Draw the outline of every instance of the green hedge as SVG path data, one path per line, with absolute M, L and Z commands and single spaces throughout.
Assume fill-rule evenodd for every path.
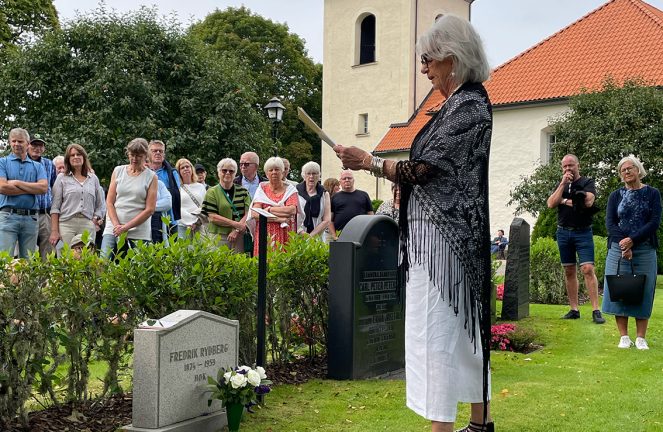
M 556 241 L 549 237 L 542 237 L 534 241 L 530 250 L 530 302 L 549 304 L 567 304 L 568 300 L 566 292 L 564 270 L 561 265 L 559 251 Z M 604 272 L 607 249 L 606 238 L 594 235 L 595 261 L 595 270 L 600 290 L 603 285 Z M 578 268 L 579 294 L 580 299 L 587 297 L 587 292 L 581 272 Z
M 240 321 L 240 363 L 250 364 L 255 361 L 256 336 L 257 259 L 231 252 L 203 239 L 175 241 L 173 237 L 170 248 L 160 244 L 140 244 L 116 262 L 109 262 L 86 250 L 79 258 L 66 247 L 62 258 L 50 257 L 43 262 L 38 256 L 12 264 L 7 254 L 0 254 L 0 426 L 18 415 L 26 419 L 24 403 L 35 392 L 57 404 L 65 400 L 84 400 L 92 397 L 87 392 L 89 378 L 88 363 L 94 359 L 109 363 L 101 396 L 123 392 L 119 377 L 128 372 L 127 359 L 131 358 L 133 329 L 147 318 L 159 318 L 179 309 L 198 309 Z M 316 239 L 293 235 L 287 247 L 268 253 L 268 291 L 269 305 L 266 322 L 280 324 L 269 328 L 273 360 L 286 360 L 305 345 L 311 353 L 326 346 L 327 308 L 328 246 Z M 293 329 L 293 322 L 303 329 L 301 339 Z M 63 364 L 68 366 L 62 376 L 55 372 Z

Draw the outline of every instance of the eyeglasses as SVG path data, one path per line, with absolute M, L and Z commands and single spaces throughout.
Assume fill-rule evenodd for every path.
M 625 167 L 621 168 L 620 172 L 623 173 L 631 172 L 632 171 L 636 170 L 636 167 L 634 166 L 627 166 L 629 167 Z
M 150 152 L 153 153 L 165 153 L 165 150 L 161 149 L 150 149 Z
M 428 65 L 434 60 L 427 54 L 422 54 L 420 60 L 422 65 L 430 66 Z
M 224 174 L 231 173 L 231 174 L 235 172 L 234 170 L 230 169 L 222 169 L 220 170 L 222 174 Z
M 246 162 L 240 162 L 239 165 L 241 167 L 247 167 L 254 164 L 256 163 Z
M 304 176 L 313 176 L 313 177 L 321 175 L 319 174 L 321 173 L 313 172 L 307 172 L 309 173 L 305 173 Z

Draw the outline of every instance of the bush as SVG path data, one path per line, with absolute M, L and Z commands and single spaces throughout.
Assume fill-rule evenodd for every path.
M 375 199 L 371 201 L 373 209 L 373 212 L 377 212 L 377 211 L 379 207 L 383 202 L 384 201 L 379 199 Z
M 532 243 L 530 251 L 530 302 L 548 304 L 566 304 L 568 301 L 565 284 L 564 270 L 560 263 L 559 250 L 556 241 L 551 238 L 543 237 Z M 600 288 L 603 284 L 603 280 L 607 250 L 607 245 L 605 237 L 594 236 L 595 262 L 595 271 Z M 588 297 L 582 273 L 578 268 L 579 294 L 580 300 Z
M 88 364 L 92 359 L 109 363 L 102 395 L 124 392 L 119 383 L 121 374 L 127 370 L 133 348 L 131 337 L 134 328 L 147 318 L 159 318 L 179 309 L 198 309 L 240 321 L 239 362 L 250 365 L 255 361 L 256 337 L 257 258 L 236 254 L 205 239 L 198 238 L 172 241 L 170 247 L 159 244 L 139 244 L 116 261 L 107 261 L 86 250 L 78 258 L 66 247 L 62 259 L 51 256 L 44 262 L 36 255 L 16 263 L 13 271 L 9 271 L 10 256 L 0 253 L 0 429 L 19 414 L 26 420 L 25 403 L 35 390 L 56 404 L 64 400 L 84 400 L 90 397 L 87 391 L 89 377 Z M 328 245 L 309 237 L 292 234 L 288 247 L 271 251 L 268 256 L 269 307 L 266 322 L 285 324 L 273 327 L 274 360 L 287 359 L 305 343 L 313 355 L 318 348 L 326 348 L 327 309 Z M 300 339 L 291 335 L 293 316 L 301 335 Z M 69 366 L 63 376 L 57 376 L 57 366 L 65 363 Z
M 557 209 L 545 208 L 538 216 L 532 231 L 531 242 L 533 243 L 540 238 L 547 237 L 555 239 L 557 227 Z
M 532 351 L 532 346 L 538 335 L 536 331 L 509 323 L 497 325 L 491 326 L 491 335 L 490 350 L 511 351 L 524 353 Z

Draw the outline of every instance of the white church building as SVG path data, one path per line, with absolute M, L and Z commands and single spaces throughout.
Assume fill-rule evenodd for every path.
M 559 163 L 549 160 L 550 149 L 556 140 L 549 127 L 550 119 L 568 110 L 568 98 L 586 89 L 598 89 L 607 76 L 620 83 L 627 78 L 639 77 L 658 86 L 663 85 L 663 12 L 640 0 L 611 0 L 495 69 L 486 85 L 493 107 L 494 120 L 490 164 L 490 207 L 491 231 L 507 229 L 514 216 L 514 208 L 507 206 L 511 191 L 524 175 L 529 175 L 541 163 Z M 420 64 L 415 52 L 416 39 L 442 14 L 451 13 L 471 19 L 471 0 L 325 0 L 324 20 L 323 127 L 338 143 L 357 146 L 386 158 L 407 159 L 413 138 L 443 101 L 440 92 L 430 92 L 430 82 L 419 72 Z M 362 173 L 356 173 L 356 186 L 375 198 L 386 199 L 390 193 L 390 182 Z M 340 163 L 329 147 L 323 145 L 322 162 L 323 178 L 339 176 Z M 533 226 L 535 219 L 532 215 L 521 215 Z

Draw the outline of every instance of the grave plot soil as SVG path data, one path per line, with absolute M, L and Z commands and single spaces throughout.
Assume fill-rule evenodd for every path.
M 22 427 L 17 423 L 8 424 L 8 429 L 0 429 L 7 432 L 113 432 L 118 428 L 131 423 L 132 409 L 132 402 L 131 393 L 106 399 L 89 401 L 82 404 L 67 404 L 57 407 L 53 407 L 30 413 L 28 427 Z M 311 360 L 304 358 L 282 365 L 270 365 L 266 368 L 268 376 L 276 385 L 283 384 L 301 384 L 311 379 L 322 379 L 326 377 L 327 371 L 327 361 L 325 357 L 316 357 Z

